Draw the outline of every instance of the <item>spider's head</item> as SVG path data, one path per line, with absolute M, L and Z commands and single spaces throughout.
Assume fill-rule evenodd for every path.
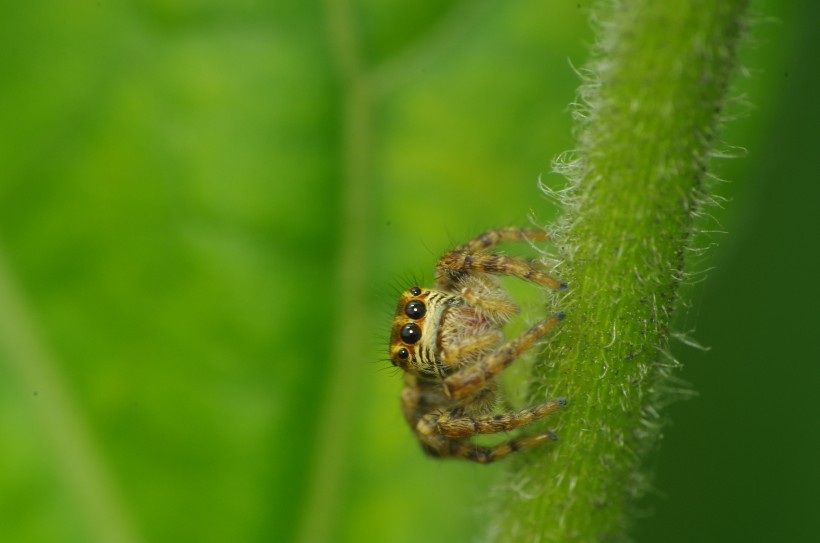
M 460 298 L 444 292 L 414 286 L 401 294 L 393 320 L 389 350 L 390 358 L 393 364 L 407 371 L 428 376 L 443 375 L 443 370 L 438 353 L 440 326 L 444 312 L 455 304 L 460 303 Z

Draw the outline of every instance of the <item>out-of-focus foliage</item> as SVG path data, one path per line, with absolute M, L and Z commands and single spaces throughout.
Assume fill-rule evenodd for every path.
M 572 146 L 569 105 L 579 81 L 570 64 L 583 65 L 591 34 L 586 21 L 588 2 L 358 2 L 349 9 L 365 67 L 389 66 L 396 81 L 373 94 L 366 157 L 365 236 L 353 240 L 363 256 L 356 272 L 366 280 L 359 308 L 340 308 L 340 263 L 350 249 L 345 212 L 351 180 L 345 177 L 345 82 L 339 79 L 326 7 L 302 2 L 31 2 L 4 5 L 0 34 L 0 540 L 33 542 L 136 541 L 291 541 L 317 520 L 305 516 L 324 486 L 313 477 L 337 448 L 317 447 L 328 412 L 346 423 L 337 487 L 321 517 L 334 541 L 467 541 L 480 536 L 500 467 L 428 461 L 419 451 L 397 408 L 400 380 L 382 355 L 394 293 L 414 277 L 429 279 L 437 253 L 489 226 L 552 220 L 558 211 L 535 189 L 538 175 L 557 188 L 563 181 L 548 174 L 552 157 Z M 761 0 L 738 89 L 756 107 L 728 127 L 726 141 L 749 149 L 748 157 L 718 164 L 718 174 L 733 182 L 717 190 L 734 201 L 713 211 L 728 233 L 710 236 L 718 245 L 698 267 L 717 266 L 692 292 L 692 308 L 681 312 L 680 327 L 713 350 L 675 349 L 700 398 L 675 405 L 658 464 L 657 487 L 669 497 L 645 501 L 658 514 L 642 521 L 637 534 L 647 541 L 808 540 L 817 532 L 820 440 L 813 434 L 820 355 L 814 336 L 818 237 L 816 135 L 820 82 L 815 65 L 817 6 Z M 347 376 L 345 402 L 327 406 L 338 372 Z M 364 324 L 364 337 L 339 337 L 347 318 Z M 341 360 L 334 351 L 341 341 L 360 357 Z

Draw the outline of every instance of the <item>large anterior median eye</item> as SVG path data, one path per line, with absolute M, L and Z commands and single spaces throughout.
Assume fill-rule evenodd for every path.
M 408 344 L 414 344 L 420 339 L 421 335 L 421 330 L 417 324 L 413 323 L 408 323 L 403 326 L 400 331 L 400 336 L 403 341 Z
M 413 319 L 418 319 L 423 317 L 426 313 L 426 307 L 424 303 L 420 301 L 415 300 L 409 302 L 405 307 L 405 314 L 409 317 Z

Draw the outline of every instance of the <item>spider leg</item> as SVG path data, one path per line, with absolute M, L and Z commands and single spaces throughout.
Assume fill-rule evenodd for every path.
M 446 253 L 438 261 L 436 268 L 436 288 L 442 290 L 453 290 L 455 285 L 468 274 L 472 272 L 481 272 L 499 275 L 509 275 L 532 281 L 551 288 L 561 290 L 566 288 L 566 284 L 528 263 L 516 258 L 496 253 L 471 251 L 457 249 Z
M 490 296 L 480 293 L 473 288 L 463 288 L 461 294 L 471 305 L 478 307 L 492 314 L 500 314 L 506 317 L 513 315 L 519 312 L 520 308 L 514 303 L 504 298 Z
M 415 427 L 420 419 L 427 413 L 441 405 L 447 405 L 449 401 L 442 388 L 440 383 L 427 382 L 419 380 L 415 375 L 405 373 L 405 385 L 402 391 L 401 398 L 402 410 L 407 421 L 411 427 Z
M 420 436 L 422 445 L 425 451 L 432 456 L 443 457 L 447 456 L 464 459 L 484 464 L 494 462 L 520 450 L 537 446 L 544 443 L 557 441 L 557 437 L 552 431 L 519 437 L 493 446 L 480 446 L 463 439 L 447 438 L 439 435 L 435 436 Z
M 485 252 L 502 242 L 524 242 L 534 240 L 549 240 L 550 236 L 545 230 L 534 228 L 502 227 L 489 230 L 466 242 L 447 253 L 441 258 L 436 269 L 436 287 L 445 290 L 450 290 L 460 277 L 471 271 L 484 271 L 490 273 L 514 275 L 538 282 L 554 288 L 564 288 L 560 282 L 550 276 L 519 260 L 499 255 L 492 255 Z M 506 262 L 493 262 L 500 259 Z
M 511 364 L 526 350 L 564 318 L 563 312 L 558 312 L 541 321 L 517 337 L 503 345 L 493 352 L 476 363 L 461 370 L 444 379 L 444 390 L 449 397 L 456 399 L 464 398 L 484 386 L 485 383 Z
M 546 240 L 550 239 L 549 235 L 543 230 L 534 228 L 502 227 L 486 231 L 474 238 L 457 247 L 456 250 L 474 252 L 487 250 L 502 242 L 515 241 Z
M 567 402 L 562 397 L 523 410 L 495 415 L 465 416 L 457 409 L 444 413 L 431 413 L 421 418 L 416 427 L 417 431 L 422 434 L 429 435 L 436 433 L 440 433 L 448 437 L 469 437 L 479 434 L 488 434 L 512 430 L 545 416 L 565 406 Z
M 460 359 L 465 355 L 471 352 L 496 343 L 503 338 L 503 334 L 499 331 L 492 331 L 486 333 L 462 338 L 454 344 L 442 346 L 442 360 L 444 364 L 449 364 Z

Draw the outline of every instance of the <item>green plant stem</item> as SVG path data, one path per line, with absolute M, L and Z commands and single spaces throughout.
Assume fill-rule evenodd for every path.
M 553 447 L 534 450 L 515 459 L 498 499 L 501 508 L 492 528 L 493 541 L 525 542 L 625 540 L 632 502 L 647 488 L 640 457 L 656 442 L 660 425 L 658 412 L 667 395 L 670 360 L 665 354 L 672 311 L 683 272 L 684 253 L 691 247 L 697 213 L 709 196 L 703 183 L 728 83 L 736 64 L 735 48 L 743 27 L 746 0 L 627 0 L 602 4 L 595 18 L 600 22 L 600 49 L 585 76 L 578 148 L 574 159 L 559 165 L 570 178 L 572 186 L 562 194 L 566 213 L 554 236 L 563 258 L 556 273 L 571 284 L 565 297 L 556 300 L 556 308 L 566 311 L 566 319 L 548 344 L 543 360 L 536 364 L 530 398 L 534 403 L 546 397 L 566 396 L 570 405 L 560 417 L 544 423 L 555 427 L 561 440 Z

